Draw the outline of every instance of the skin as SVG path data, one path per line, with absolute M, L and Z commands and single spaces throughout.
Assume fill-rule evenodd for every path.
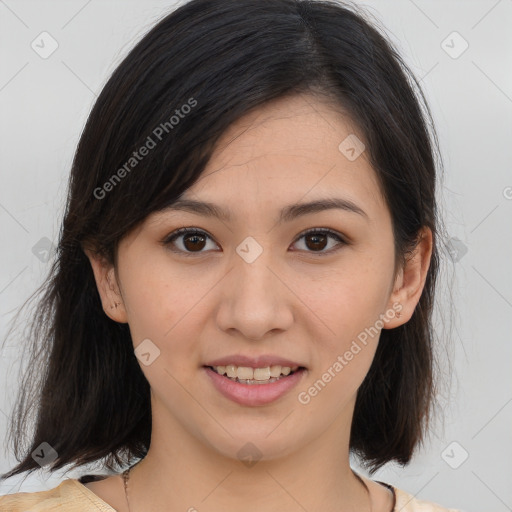
M 247 114 L 225 133 L 199 181 L 184 193 L 184 197 L 213 202 L 232 210 L 231 222 L 182 211 L 155 212 L 121 241 L 116 269 L 87 249 L 105 313 L 116 322 L 128 322 L 135 349 L 147 337 L 160 349 L 160 356 L 141 368 L 150 384 L 153 425 L 151 445 L 147 456 L 130 473 L 129 494 L 131 512 L 164 510 L 235 511 L 296 512 L 300 508 L 328 511 L 371 510 L 367 493 L 349 466 L 349 436 L 357 390 L 369 370 L 380 335 L 369 337 L 367 345 L 306 405 L 299 403 L 296 395 L 312 386 L 361 333 L 384 315 L 384 328 L 394 328 L 410 320 L 423 289 L 432 250 L 432 233 L 425 227 L 414 256 L 394 275 L 394 253 L 391 217 L 366 153 L 350 162 L 337 147 L 351 132 L 365 139 L 349 118 L 311 95 L 298 95 L 274 101 Z M 250 355 L 278 354 L 308 367 L 299 385 L 274 402 L 263 406 L 242 406 L 227 399 L 212 386 L 202 366 L 215 358 L 238 353 Z M 364 210 L 368 217 L 336 209 L 311 214 L 277 225 L 278 210 L 289 204 L 328 197 L 349 198 Z M 128 511 L 120 475 L 86 485 L 118 511 Z M 174 230 L 186 226 L 206 231 L 212 238 L 202 244 L 182 236 L 174 243 L 175 252 L 160 242 Z M 374 511 L 391 511 L 392 493 L 383 486 L 366 478 Z M 336 239 L 325 238 L 320 246 L 300 235 L 308 228 L 331 228 L 351 242 L 340 246 Z M 254 262 L 248 264 L 235 250 L 248 235 L 254 238 L 264 250 Z M 241 463 L 236 454 L 248 441 L 256 445 L 263 457 L 251 468 Z M 395 304 L 401 304 L 401 318 L 389 318 Z

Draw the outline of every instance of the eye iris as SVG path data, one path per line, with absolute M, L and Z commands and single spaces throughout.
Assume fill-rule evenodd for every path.
M 311 248 L 308 244 L 307 241 L 311 239 L 313 240 L 313 248 L 315 249 L 324 249 L 326 245 L 327 237 L 325 234 L 319 234 L 318 233 L 314 234 L 306 235 L 306 244 L 311 250 L 312 246 Z M 319 243 L 318 239 L 322 239 L 321 243 L 320 241 Z
M 204 249 L 204 245 L 206 238 L 206 237 L 200 234 L 196 233 L 191 233 L 193 234 L 185 234 L 183 237 L 183 243 L 187 250 L 191 250 L 194 251 L 194 248 L 199 250 L 200 251 L 203 247 Z M 203 245 L 199 248 L 196 244 L 199 239 Z M 193 240 L 192 245 L 192 247 L 189 246 L 188 241 L 192 239 Z

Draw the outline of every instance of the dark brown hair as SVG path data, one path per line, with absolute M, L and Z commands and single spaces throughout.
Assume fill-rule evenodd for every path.
M 43 293 L 29 328 L 30 356 L 9 430 L 19 465 L 1 477 L 5 478 L 40 467 L 30 454 L 44 441 L 59 454 L 50 469 L 54 471 L 71 462 L 75 467 L 103 459 L 106 468 L 124 465 L 147 454 L 151 435 L 150 389 L 134 353 L 128 325 L 116 323 L 104 313 L 89 260 L 82 249 L 87 243 L 115 265 L 119 241 L 151 214 L 171 204 L 197 180 L 211 156 L 216 142 L 231 124 L 256 107 L 283 96 L 307 92 L 346 111 L 363 135 L 366 149 L 391 213 L 397 269 L 417 245 L 419 230 L 425 225 L 433 231 L 434 247 L 423 293 L 410 321 L 396 328 L 382 330 L 373 364 L 358 391 L 349 446 L 372 473 L 391 460 L 407 465 L 428 427 L 435 400 L 433 306 L 438 263 L 438 216 L 435 196 L 438 144 L 430 112 L 419 84 L 387 37 L 354 6 L 332 1 L 286 0 L 191 0 L 162 19 L 133 48 L 109 78 L 90 113 L 73 159 L 66 208 L 55 258 L 45 284 L 35 293 Z M 144 158 L 128 164 L 135 150 L 148 143 L 148 136 L 156 143 Z M 35 428 L 26 446 L 21 446 L 31 412 L 35 408 Z

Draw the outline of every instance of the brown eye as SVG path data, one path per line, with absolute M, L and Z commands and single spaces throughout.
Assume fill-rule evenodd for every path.
M 187 250 L 192 251 L 200 250 L 204 248 L 206 237 L 200 234 L 185 234 L 183 237 L 183 244 Z
M 195 228 L 180 228 L 168 236 L 162 243 L 167 246 L 174 252 L 188 256 L 205 253 L 208 249 L 208 242 L 213 243 L 214 247 L 218 247 L 213 241 L 212 237 L 202 230 Z M 328 229 L 322 229 L 314 228 L 305 232 L 298 238 L 296 244 L 300 240 L 304 239 L 304 248 L 299 249 L 303 251 L 318 255 L 329 254 L 348 244 L 338 233 Z M 329 243 L 333 241 L 338 243 Z
M 302 234 L 297 240 L 304 239 L 305 251 L 308 252 L 323 254 L 327 254 L 337 250 L 336 246 L 348 245 L 348 243 L 337 233 L 329 229 L 323 229 L 313 228 Z M 330 246 L 327 250 L 323 250 L 329 245 L 329 239 L 337 241 L 339 243 Z
M 169 235 L 163 242 L 163 244 L 171 246 L 172 251 L 181 253 L 188 255 L 195 253 L 203 253 L 208 241 L 212 238 L 203 231 L 193 228 L 182 228 Z M 172 246 L 178 246 L 176 248 Z
M 327 244 L 329 238 L 325 234 L 321 233 L 322 234 L 311 234 L 305 236 L 306 244 L 307 247 L 313 250 L 323 250 Z

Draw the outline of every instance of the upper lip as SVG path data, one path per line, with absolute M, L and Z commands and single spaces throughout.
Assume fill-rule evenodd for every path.
M 238 366 L 257 368 L 263 368 L 269 366 L 276 366 L 278 365 L 284 367 L 302 367 L 301 363 L 275 355 L 263 355 L 252 357 L 240 354 L 234 354 L 234 355 L 222 357 L 205 364 L 205 366 L 225 366 L 231 364 Z

